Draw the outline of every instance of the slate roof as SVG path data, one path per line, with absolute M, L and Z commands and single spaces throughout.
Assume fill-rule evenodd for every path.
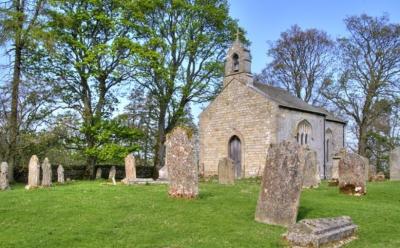
M 335 116 L 328 111 L 322 108 L 313 106 L 298 98 L 290 94 L 290 93 L 283 89 L 255 81 L 254 81 L 253 85 L 256 89 L 261 91 L 269 98 L 277 102 L 280 107 L 286 108 L 299 111 L 312 113 L 324 116 L 326 120 L 346 124 L 345 121 Z

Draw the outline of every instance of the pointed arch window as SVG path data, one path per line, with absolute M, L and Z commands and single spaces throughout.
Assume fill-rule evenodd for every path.
M 297 127 L 297 135 L 296 139 L 299 144 L 304 145 L 308 144 L 309 143 L 312 129 L 311 124 L 306 120 L 304 120 L 300 122 Z
M 234 53 L 232 57 L 232 64 L 233 68 L 232 68 L 234 72 L 238 72 L 239 70 L 239 55 L 236 53 Z

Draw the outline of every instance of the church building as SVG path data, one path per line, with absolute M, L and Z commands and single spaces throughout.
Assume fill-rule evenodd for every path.
M 261 176 L 266 160 L 267 149 L 271 143 L 278 143 L 285 140 L 297 142 L 302 145 L 307 145 L 317 152 L 317 156 L 321 178 L 330 178 L 330 173 L 333 154 L 337 153 L 344 145 L 344 134 L 345 122 L 324 109 L 313 106 L 292 95 L 283 89 L 271 86 L 265 83 L 256 81 L 251 73 L 251 58 L 250 51 L 237 39 L 228 51 L 225 66 L 225 75 L 223 81 L 223 88 L 219 94 L 204 110 L 199 117 L 200 147 L 200 155 L 199 159 L 200 169 L 205 176 L 218 175 L 218 161 L 225 157 L 231 158 L 235 164 L 237 178 Z

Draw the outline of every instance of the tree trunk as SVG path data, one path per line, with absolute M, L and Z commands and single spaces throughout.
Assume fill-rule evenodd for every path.
M 166 111 L 161 109 L 158 123 L 157 138 L 155 150 L 154 166 L 153 173 L 153 178 L 156 179 L 158 178 L 158 170 L 164 166 L 165 146 L 164 147 L 165 139 L 165 119 Z
M 17 20 L 17 27 L 15 36 L 14 41 L 14 49 L 15 47 L 14 56 L 14 62 L 12 83 L 11 108 L 9 123 L 10 136 L 9 153 L 8 159 L 9 161 L 9 178 L 10 182 L 14 182 L 14 169 L 16 165 L 17 149 L 18 127 L 18 109 L 19 89 L 21 77 L 22 52 L 23 46 L 21 38 L 22 27 L 23 21 L 23 12 L 20 1 L 15 1 L 15 10 L 20 16 Z
M 358 147 L 358 151 L 359 155 L 366 157 L 367 139 L 367 128 L 365 124 L 360 124 L 359 129 L 359 134 Z

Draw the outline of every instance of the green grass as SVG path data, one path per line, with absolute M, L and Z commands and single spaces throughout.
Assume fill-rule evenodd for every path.
M 115 186 L 107 185 L 103 182 L 76 182 L 63 186 L 27 191 L 20 185 L 14 186 L 12 191 L 0 192 L 0 247 L 172 247 L 282 247 L 281 234 L 285 232 L 284 228 L 257 223 L 253 220 L 260 185 L 254 180 L 239 181 L 235 186 L 222 186 L 215 183 L 200 183 L 200 198 L 196 200 L 178 200 L 167 197 L 167 185 L 139 185 L 131 186 L 119 185 Z M 348 215 L 359 225 L 359 239 L 350 243 L 347 247 L 400 247 L 400 182 L 368 183 L 368 195 L 361 197 L 353 197 L 339 194 L 337 189 L 324 184 L 318 189 L 302 191 L 299 219 Z

